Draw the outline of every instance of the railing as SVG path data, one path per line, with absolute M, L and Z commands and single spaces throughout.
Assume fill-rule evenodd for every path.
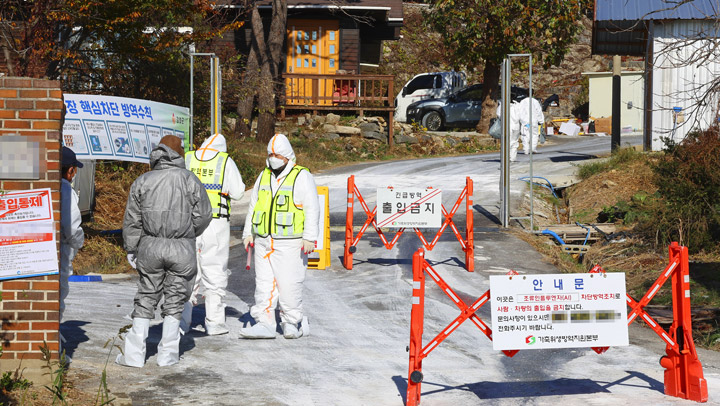
M 363 116 L 365 111 L 388 112 L 389 117 L 388 124 L 389 145 L 392 146 L 393 140 L 394 91 L 393 86 L 394 76 L 390 75 L 321 74 L 283 74 L 285 89 L 285 99 L 280 114 L 284 118 L 286 110 L 312 110 L 314 115 L 320 110 L 343 111 L 356 111 L 359 116 Z

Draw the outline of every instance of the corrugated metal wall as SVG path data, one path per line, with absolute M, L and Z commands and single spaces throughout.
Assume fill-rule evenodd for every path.
M 720 77 L 720 49 L 711 50 L 713 42 L 718 46 L 718 28 L 714 26 L 712 21 L 673 21 L 663 23 L 657 22 L 654 28 L 653 108 L 652 113 L 652 150 L 661 150 L 664 144 L 661 138 L 668 137 L 678 141 L 684 139 L 687 133 L 695 129 L 706 129 L 718 116 L 718 97 L 717 93 L 708 100 L 706 93 L 710 85 Z M 682 109 L 680 114 L 673 113 L 676 106 Z M 703 40 L 698 37 L 712 38 Z

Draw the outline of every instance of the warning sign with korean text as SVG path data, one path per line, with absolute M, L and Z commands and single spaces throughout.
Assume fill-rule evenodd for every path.
M 15 191 L 0 195 L 0 280 L 14 278 L 58 273 L 58 261 L 56 247 L 54 221 L 50 196 L 50 189 L 35 189 L 37 190 Z
M 504 350 L 589 347 L 619 346 L 628 345 L 628 336 L 625 277 L 623 273 L 590 273 L 586 274 L 557 274 L 535 275 L 490 276 L 490 289 L 492 309 L 493 350 Z
M 431 188 L 423 189 L 400 189 L 378 188 L 377 193 L 377 227 L 399 228 L 408 227 L 431 228 L 440 228 L 442 223 L 442 198 L 440 190 Z

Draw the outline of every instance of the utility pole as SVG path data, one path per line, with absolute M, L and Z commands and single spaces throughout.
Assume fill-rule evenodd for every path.
M 620 147 L 621 139 L 621 79 L 621 72 L 622 66 L 621 58 L 618 54 L 613 57 L 613 68 L 612 91 L 612 122 L 611 151 L 614 152 Z

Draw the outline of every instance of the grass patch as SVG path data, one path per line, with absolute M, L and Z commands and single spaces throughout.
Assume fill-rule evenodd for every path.
M 578 175 L 581 179 L 585 180 L 594 175 L 616 169 L 625 164 L 636 161 L 641 161 L 645 159 L 645 155 L 631 147 L 619 149 L 607 159 L 582 165 L 579 168 Z

